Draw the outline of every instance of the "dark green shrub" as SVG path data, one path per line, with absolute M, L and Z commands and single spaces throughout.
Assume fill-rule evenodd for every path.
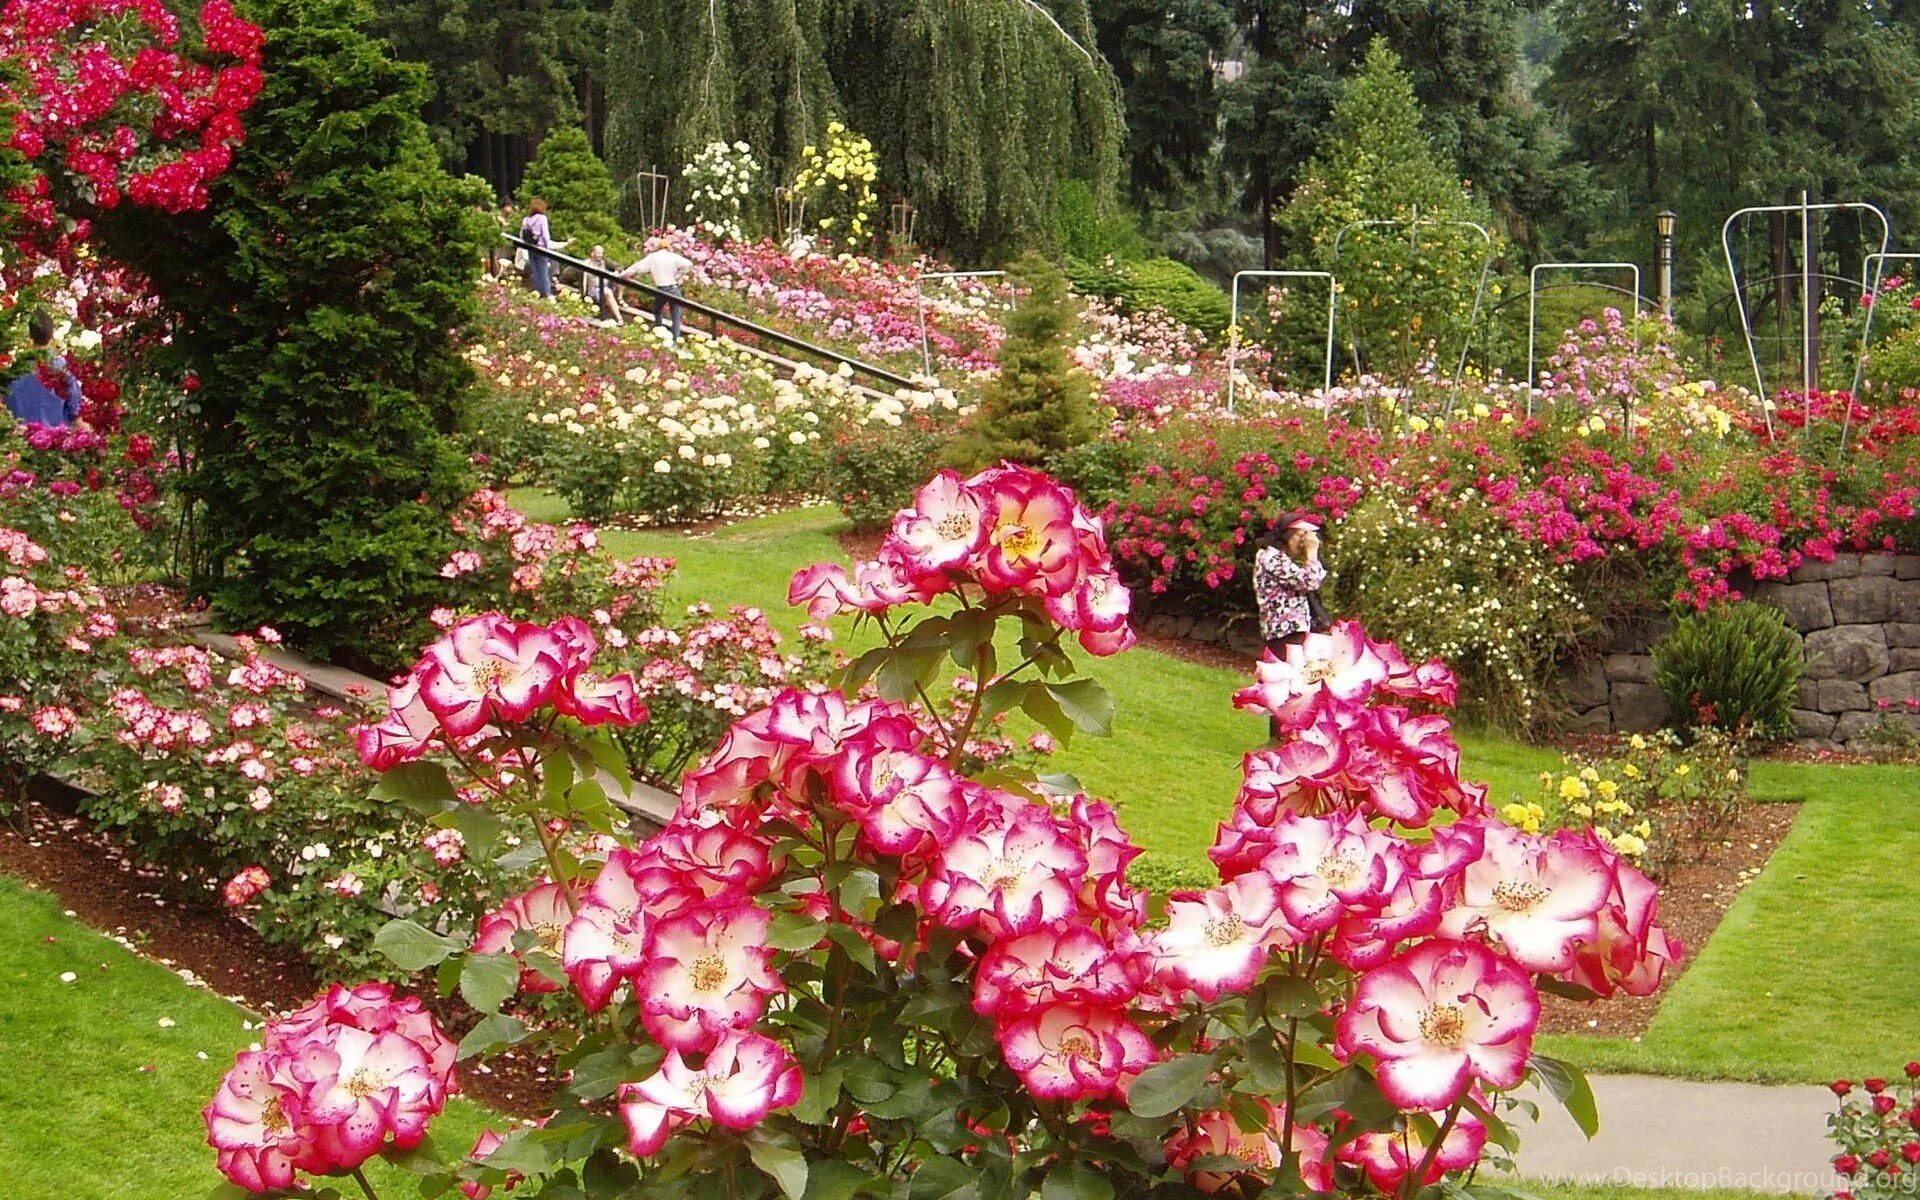
M 1048 471 L 1061 481 L 1074 488 L 1082 502 L 1091 509 L 1097 509 L 1107 503 L 1124 499 L 1132 489 L 1131 479 L 1145 466 L 1146 456 L 1134 442 L 1117 438 L 1100 438 L 1073 447 L 1054 456 L 1046 465 Z
M 1777 609 L 1753 602 L 1738 602 L 1682 616 L 1667 636 L 1653 648 L 1656 681 L 1669 700 L 1676 722 L 1684 726 L 1711 727 L 1747 733 L 1762 740 L 1781 740 L 1792 733 L 1791 713 L 1803 668 L 1800 642 Z
M 1103 260 L 1096 263 L 1070 257 L 1066 269 L 1075 291 L 1107 300 L 1124 312 L 1160 311 L 1214 338 L 1224 334 L 1231 320 L 1231 304 L 1227 294 L 1186 265 L 1168 258 L 1152 258 L 1134 262 Z
M 886 529 L 895 513 L 910 503 L 916 488 L 931 475 L 942 440 L 940 432 L 929 425 L 910 423 L 898 427 L 874 426 L 849 429 L 835 438 L 827 453 L 826 484 L 829 496 L 837 503 L 855 531 L 868 532 Z
M 971 472 L 1005 461 L 1043 467 L 1052 457 L 1097 436 L 1090 378 L 1072 360 L 1068 349 L 1076 318 L 1064 278 L 1057 269 L 1040 257 L 1030 254 L 1015 265 L 1014 276 L 1025 293 L 1006 323 L 1007 332 L 998 356 L 999 372 L 985 388 L 980 407 L 947 451 L 948 463 Z
M 242 14 L 265 28 L 265 89 L 248 117 L 248 136 L 204 215 L 167 219 L 163 237 L 153 218 L 131 213 L 101 227 L 122 258 L 142 264 L 174 318 L 170 364 L 198 378 L 187 409 L 195 461 L 186 494 L 197 503 L 194 585 L 229 626 L 275 625 L 320 653 L 347 650 L 376 654 L 396 642 L 395 614 L 423 613 L 451 541 L 447 513 L 470 491 L 466 449 L 456 436 L 473 377 L 451 336 L 474 316 L 473 253 L 483 233 L 468 192 L 441 168 L 419 113 L 427 89 L 422 68 L 392 61 L 383 42 L 367 32 L 373 8 L 362 0 L 252 0 Z
M 586 131 L 577 126 L 563 126 L 548 132 L 529 164 L 518 194 L 520 210 L 524 212 L 531 199 L 542 198 L 547 202 L 554 241 L 572 241 L 565 253 L 584 259 L 593 244 L 607 245 L 610 254 L 621 256 L 628 240 L 614 216 L 619 196 L 606 164 L 593 153 Z

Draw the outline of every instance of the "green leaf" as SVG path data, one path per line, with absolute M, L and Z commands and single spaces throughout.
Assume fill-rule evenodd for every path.
M 909 1184 L 908 1194 L 909 1200 L 964 1200 L 971 1195 L 975 1176 L 974 1170 L 951 1157 L 935 1157 L 923 1162 L 915 1172 Z
M 890 647 L 878 646 L 865 652 L 850 664 L 840 682 L 840 687 L 847 695 L 853 695 L 874 673 L 890 654 Z
M 990 685 L 982 695 L 979 721 L 986 722 L 1020 705 L 1031 683 L 1025 680 L 1004 679 Z
M 636 1046 L 626 1043 L 619 1043 L 583 1057 L 572 1069 L 568 1090 L 580 1099 L 590 1102 L 603 1099 L 614 1094 L 621 1083 L 639 1080 L 645 1073 L 634 1064 Z
M 763 1135 L 757 1133 L 746 1138 L 749 1155 L 756 1167 L 775 1181 L 788 1200 L 803 1200 L 808 1183 L 808 1164 L 804 1155 L 797 1145 L 789 1141 L 783 1144 Z
M 1113 1200 L 1115 1193 L 1112 1183 L 1095 1169 L 1083 1162 L 1075 1162 L 1058 1166 L 1048 1174 L 1042 1189 L 1042 1200 Z
M 791 1109 L 794 1118 L 804 1124 L 812 1125 L 824 1122 L 838 1101 L 844 1072 L 843 1067 L 833 1066 L 805 1076 L 802 1097 Z
M 812 949 L 827 935 L 823 924 L 798 913 L 782 913 L 773 918 L 769 925 L 767 945 L 775 949 L 797 953 Z
M 1157 1064 L 1142 1073 L 1129 1090 L 1129 1110 L 1137 1116 L 1155 1118 L 1167 1116 L 1190 1104 L 1206 1085 L 1214 1069 L 1214 1061 L 1211 1055 L 1188 1054 Z
M 555 1161 L 550 1143 L 536 1136 L 541 1130 L 529 1127 L 514 1130 L 505 1137 L 500 1144 L 485 1160 L 486 1167 L 502 1171 L 516 1171 L 533 1176 L 543 1175 L 553 1168 Z
M 524 1022 L 514 1017 L 493 1012 L 485 1017 L 460 1041 L 457 1058 L 463 1060 L 481 1055 L 518 1043 L 528 1035 L 528 1029 Z
M 1310 980 L 1296 976 L 1277 976 L 1267 980 L 1263 985 L 1268 1011 L 1279 1017 L 1305 1018 L 1315 1015 L 1323 1007 L 1321 999 Z
M 473 1008 L 484 1014 L 494 1012 L 517 991 L 520 971 L 519 963 L 510 954 L 468 954 L 460 972 L 459 992 Z
M 399 765 L 384 773 L 370 794 L 370 800 L 394 802 L 424 814 L 431 814 L 460 803 L 444 766 L 433 762 L 419 761 Z
M 437 934 L 410 920 L 394 920 L 382 927 L 375 936 L 374 947 L 404 971 L 421 971 L 440 962 L 466 948 L 463 941 Z
M 380 1157 L 395 1166 L 417 1175 L 426 1176 L 444 1172 L 449 1165 L 437 1146 L 428 1137 L 412 1149 L 404 1150 L 389 1147 L 381 1152 Z
M 1101 684 L 1090 678 L 1081 678 L 1062 683 L 1045 683 L 1045 688 L 1076 727 L 1094 736 L 1103 737 L 1111 736 L 1116 707 L 1114 699 Z
M 806 1191 L 803 1200 L 848 1200 L 871 1179 L 867 1173 L 847 1162 L 836 1160 L 824 1160 L 810 1164 Z
M 945 652 L 942 645 L 917 646 L 909 643 L 893 651 L 879 669 L 875 682 L 882 698 L 899 702 L 904 702 L 915 698 L 917 689 L 922 688 L 931 680 Z
M 1044 792 L 1051 796 L 1065 798 L 1085 794 L 1086 789 L 1078 777 L 1070 773 L 1061 772 L 1040 775 L 1036 776 L 1036 783 Z
M 436 817 L 435 824 L 458 830 L 465 841 L 467 852 L 476 857 L 485 857 L 490 853 L 504 826 L 500 819 L 484 807 L 463 804 Z
M 1572 1064 L 1536 1053 L 1531 1061 L 1531 1072 L 1548 1091 L 1559 1101 L 1581 1130 L 1590 1140 L 1597 1135 L 1600 1125 L 1595 1098 L 1585 1075 Z
M 1026 686 L 1020 702 L 1021 709 L 1057 739 L 1064 746 L 1070 744 L 1075 725 L 1062 709 L 1057 700 L 1044 684 L 1033 683 Z

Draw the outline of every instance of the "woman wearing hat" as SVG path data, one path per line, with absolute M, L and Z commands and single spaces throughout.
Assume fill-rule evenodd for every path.
M 1327 625 L 1317 594 L 1328 573 L 1319 558 L 1319 518 L 1309 513 L 1292 513 L 1276 523 L 1260 541 L 1254 564 L 1254 588 L 1263 641 L 1278 656 L 1287 644 L 1300 642 L 1308 632 L 1323 630 Z

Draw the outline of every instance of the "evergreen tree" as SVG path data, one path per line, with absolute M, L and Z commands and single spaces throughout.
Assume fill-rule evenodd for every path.
M 947 451 L 947 458 L 956 468 L 971 472 L 1006 461 L 1044 468 L 1052 457 L 1096 437 L 1091 380 L 1071 359 L 1068 346 L 1077 319 L 1064 276 L 1045 259 L 1029 254 L 1014 265 L 1014 278 L 1026 292 L 1007 322 L 1007 330 L 998 355 L 999 372 L 986 387 L 978 410 Z
M 1508 235 L 1538 254 L 1543 239 L 1536 227 L 1544 222 L 1562 230 L 1585 216 L 1597 199 L 1582 165 L 1563 158 L 1559 138 L 1549 118 L 1522 87 L 1522 20 L 1539 0 L 1475 0 L 1471 3 L 1432 4 L 1429 0 L 1357 0 L 1336 53 L 1345 71 L 1357 68 L 1375 38 L 1382 38 L 1399 56 L 1422 107 L 1427 132 L 1440 156 L 1456 165 L 1477 194 L 1499 213 Z
M 381 6 L 377 28 L 391 39 L 397 56 L 427 65 L 432 89 L 424 112 L 444 162 L 454 169 L 479 173 L 503 195 L 512 191 L 535 146 L 552 126 L 580 120 L 596 142 L 603 122 L 607 0 L 503 0 L 484 4 L 471 0 L 394 0 Z
M 1258 214 L 1267 267 L 1272 268 L 1281 257 L 1283 228 L 1273 219 L 1298 182 L 1298 173 L 1317 148 L 1328 111 L 1340 88 L 1333 51 L 1346 19 L 1345 6 L 1335 0 L 1237 0 L 1236 9 L 1245 58 L 1243 77 L 1222 91 L 1227 163 L 1243 181 L 1243 202 Z
M 542 142 L 523 179 L 517 198 L 523 209 L 534 198 L 546 199 L 555 240 L 573 240 L 575 256 L 584 257 L 588 245 L 599 243 L 613 247 L 626 243 L 625 235 L 614 215 L 618 199 L 615 185 L 604 163 L 592 152 L 585 131 L 575 124 L 554 129 Z
M 1334 272 L 1340 281 L 1344 334 L 1367 368 L 1405 378 L 1420 362 L 1438 358 L 1450 368 L 1465 339 L 1487 242 L 1459 221 L 1487 225 L 1491 220 L 1423 130 L 1423 115 L 1410 78 L 1383 39 L 1376 39 L 1335 105 L 1321 153 L 1313 159 L 1281 218 L 1293 245 L 1318 268 Z M 1386 226 L 1353 225 L 1361 221 L 1400 222 Z M 1417 214 L 1420 226 L 1407 225 Z
M 1131 198 L 1144 208 L 1178 207 L 1205 181 L 1218 151 L 1221 106 L 1214 66 L 1235 34 L 1231 0 L 1105 0 L 1095 11 L 1099 50 L 1112 68 L 1124 96 L 1128 138 L 1127 164 Z
M 420 613 L 451 543 L 448 515 L 470 484 L 458 431 L 472 374 L 450 337 L 474 315 L 473 260 L 485 231 L 471 193 L 442 170 L 418 111 L 427 89 L 422 69 L 394 62 L 370 29 L 374 11 L 365 0 L 249 0 L 241 12 L 265 29 L 265 89 L 248 115 L 248 137 L 203 215 L 168 219 L 163 240 L 150 217 L 124 209 L 99 227 L 122 260 L 142 263 L 174 320 L 170 355 L 199 380 L 191 420 L 192 470 L 185 487 L 197 510 L 195 586 L 230 627 L 275 624 L 319 652 L 389 648 L 396 614 Z
M 1716 242 L 1721 221 L 1735 208 L 1793 200 L 1804 187 L 1817 199 L 1864 199 L 1883 204 L 1901 229 L 1920 217 L 1920 171 L 1912 163 L 1911 148 L 1920 137 L 1920 60 L 1910 7 L 1867 0 L 1770 0 L 1744 5 L 1559 1 L 1552 9 L 1561 43 L 1542 93 L 1564 116 L 1570 157 L 1592 163 L 1596 178 L 1610 191 L 1615 219 L 1593 242 L 1596 252 L 1644 254 L 1652 212 L 1670 206 L 1681 215 L 1681 236 L 1697 245 Z M 1849 218 L 1834 218 L 1829 228 L 1850 235 Z

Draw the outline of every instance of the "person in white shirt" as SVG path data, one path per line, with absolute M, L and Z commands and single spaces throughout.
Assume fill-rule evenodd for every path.
M 582 298 L 596 307 L 604 320 L 614 325 L 624 324 L 616 294 L 619 290 L 618 286 L 601 276 L 589 271 L 583 272 L 580 285 Z M 585 262 L 591 267 L 611 271 L 611 265 L 607 260 L 605 246 L 595 244 Z
M 682 307 L 678 300 L 683 294 L 683 281 L 694 268 L 692 261 L 673 251 L 663 239 L 653 239 L 648 243 L 649 253 L 621 274 L 631 278 L 644 274 L 662 295 L 656 297 L 653 312 L 656 325 L 661 323 L 664 315 L 670 311 L 673 337 L 678 342 L 682 331 Z

